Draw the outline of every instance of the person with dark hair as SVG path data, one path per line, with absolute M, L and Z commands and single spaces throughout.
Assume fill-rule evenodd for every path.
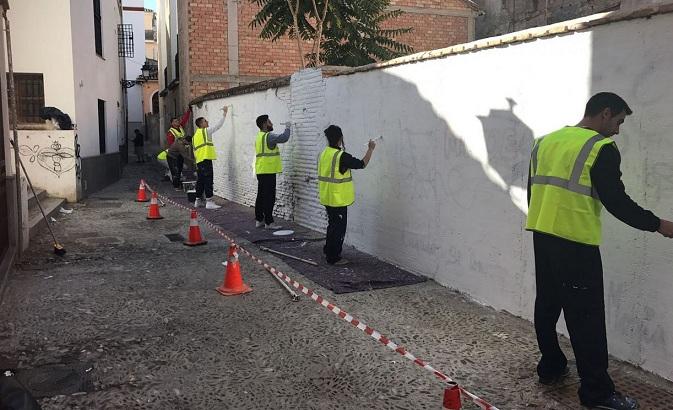
M 225 105 L 222 109 L 223 114 L 221 119 L 213 127 L 209 127 L 209 123 L 203 116 L 196 119 L 195 124 L 197 128 L 192 138 L 192 144 L 197 171 L 196 199 L 193 207 L 197 208 L 203 205 L 203 196 L 205 192 L 205 205 L 206 209 L 218 209 L 222 207 L 216 204 L 213 199 L 214 192 L 213 181 L 213 165 L 212 161 L 216 159 L 216 151 L 212 139 L 212 135 L 220 129 L 224 122 L 229 108 Z
M 367 152 L 362 160 L 355 158 L 344 150 L 343 135 L 341 128 L 335 125 L 331 125 L 323 131 L 329 144 L 320 155 L 318 163 L 319 198 L 321 204 L 325 206 L 328 218 L 328 224 L 326 238 L 326 243 L 323 249 L 328 264 L 339 265 L 344 265 L 349 262 L 341 256 L 343 244 L 347 227 L 347 207 L 355 202 L 355 189 L 351 173 L 351 169 L 363 169 L 368 165 L 376 144 L 373 140 L 369 140 Z
M 258 133 L 256 137 L 255 148 L 256 155 L 255 166 L 255 171 L 258 181 L 258 188 L 255 206 L 255 211 L 256 227 L 277 230 L 282 227 L 274 223 L 273 213 L 276 197 L 276 174 L 282 173 L 282 162 L 278 145 L 287 142 L 290 137 L 291 122 L 285 123 L 285 131 L 281 134 L 273 134 L 273 124 L 267 115 L 262 115 L 256 118 L 256 124 L 260 131 Z
M 536 295 L 534 321 L 541 357 L 537 368 L 540 384 L 553 385 L 568 375 L 567 360 L 559 345 L 555 326 L 563 310 L 581 382 L 578 393 L 581 404 L 592 408 L 626 410 L 639 408 L 637 401 L 616 391 L 615 386 L 608 373 L 608 354 L 605 317 L 602 261 L 599 249 L 601 242 L 601 211 L 603 206 L 619 220 L 637 229 L 659 233 L 668 238 L 673 237 L 673 223 L 659 218 L 649 211 L 642 208 L 627 195 L 621 178 L 619 150 L 611 137 L 619 133 L 620 126 L 632 111 L 625 101 L 614 93 L 603 92 L 593 96 L 587 103 L 584 118 L 574 127 L 568 126 L 536 140 L 532 149 L 528 189 L 529 212 L 525 229 L 533 232 L 536 278 Z
M 186 135 L 183 127 L 188 123 L 192 113 L 190 106 L 180 118 L 175 117 L 171 119 L 170 128 L 166 135 L 167 160 L 172 176 L 173 185 L 176 189 L 180 187 L 184 162 L 187 158 L 183 154 L 190 151 L 188 145 L 184 139 Z
M 142 163 L 146 162 L 145 160 L 144 145 L 144 135 L 140 133 L 140 129 L 134 129 L 134 136 L 133 140 L 135 153 L 137 157 L 137 163 Z

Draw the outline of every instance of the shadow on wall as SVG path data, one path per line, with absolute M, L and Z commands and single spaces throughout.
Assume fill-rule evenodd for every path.
M 470 132 L 458 137 L 449 123 L 459 114 L 451 112 L 456 106 L 456 96 L 436 97 L 418 89 L 417 85 L 387 71 L 376 71 L 357 75 L 333 78 L 328 95 L 329 114 L 337 124 L 342 120 L 347 147 L 354 156 L 361 157 L 367 138 L 384 135 L 367 170 L 354 172 L 357 199 L 350 214 L 348 241 L 357 247 L 405 268 L 433 278 L 444 285 L 465 291 L 478 298 L 488 293 L 488 305 L 510 306 L 531 294 L 521 290 L 533 288 L 526 274 L 522 236 L 525 213 L 525 187 L 530 150 L 533 140 L 533 132 L 514 112 L 515 100 L 503 98 L 502 104 L 509 109 L 490 109 L 486 115 L 475 117 L 476 107 L 465 108 L 466 115 L 472 114 L 472 121 L 459 117 L 460 124 L 470 123 Z M 438 91 L 451 89 L 448 81 L 435 87 Z M 529 306 L 532 300 L 517 305 Z M 402 96 L 402 101 L 390 96 Z

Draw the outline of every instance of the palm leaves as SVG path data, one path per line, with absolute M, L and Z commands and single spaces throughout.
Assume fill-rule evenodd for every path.
M 382 29 L 381 25 L 385 22 L 396 18 L 403 13 L 398 10 L 388 10 L 390 0 L 249 0 L 259 6 L 260 10 L 250 23 L 250 27 L 261 27 L 260 37 L 274 41 L 287 35 L 293 38 L 314 42 L 313 50 L 304 56 L 309 61 L 308 65 L 316 65 L 320 62 L 329 65 L 338 65 L 357 66 L 382 60 L 386 60 L 413 52 L 411 47 L 395 40 L 397 36 L 410 32 L 412 28 Z M 291 7 L 296 8 L 296 24 Z M 302 66 L 305 65 L 302 57 Z

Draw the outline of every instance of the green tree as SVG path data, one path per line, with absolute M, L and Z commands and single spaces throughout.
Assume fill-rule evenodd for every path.
M 302 67 L 322 64 L 335 65 L 357 66 L 394 58 L 411 53 L 413 48 L 394 39 L 398 36 L 410 32 L 412 28 L 381 29 L 384 22 L 397 18 L 402 12 L 398 10 L 389 10 L 390 0 L 249 0 L 259 6 L 260 10 L 250 23 L 250 27 L 261 27 L 260 38 L 275 41 L 287 35 L 296 39 L 301 58 Z M 302 46 L 308 42 L 314 43 L 310 52 L 305 53 Z

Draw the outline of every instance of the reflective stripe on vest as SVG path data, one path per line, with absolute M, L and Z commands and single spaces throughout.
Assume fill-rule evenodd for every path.
M 591 130 L 575 127 L 566 127 L 536 141 L 531 154 L 530 184 L 531 197 L 526 229 L 549 234 L 588 245 L 599 245 L 601 241 L 601 215 L 602 205 L 591 181 L 591 169 L 602 147 L 614 142 Z
M 351 205 L 355 199 L 355 192 L 351 169 L 342 174 L 339 170 L 340 161 L 343 151 L 330 147 L 326 147 L 322 152 L 319 158 L 318 167 L 319 195 L 321 204 L 332 207 L 341 207 Z
M 262 132 L 260 131 L 257 135 L 255 145 L 256 156 L 255 163 L 255 174 L 276 174 L 282 172 L 282 160 L 280 156 L 280 151 L 278 145 L 273 149 L 268 148 L 267 138 L 269 133 Z
M 178 129 L 170 127 L 169 132 L 171 132 L 176 139 L 180 138 L 184 138 L 185 134 L 184 129 L 181 127 Z
M 195 158 L 195 161 L 197 164 L 207 159 L 210 160 L 216 160 L 216 152 L 212 140 L 208 134 L 206 129 L 202 128 L 198 128 L 194 134 L 192 141 L 193 145 L 193 150 Z

